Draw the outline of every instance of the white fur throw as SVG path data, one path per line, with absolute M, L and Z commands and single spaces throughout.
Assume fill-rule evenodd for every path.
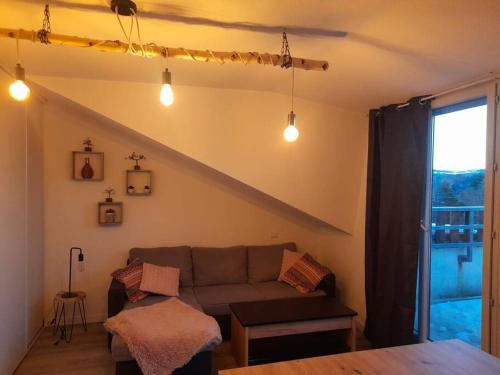
M 162 375 L 171 374 L 175 369 L 185 365 L 204 347 L 220 344 L 222 340 L 219 326 L 215 319 L 203 313 L 184 303 L 177 298 L 172 298 L 163 302 L 148 306 L 124 310 L 115 316 L 108 319 L 104 324 L 105 328 L 111 333 L 120 335 L 127 345 L 131 353 L 138 363 L 144 375 Z

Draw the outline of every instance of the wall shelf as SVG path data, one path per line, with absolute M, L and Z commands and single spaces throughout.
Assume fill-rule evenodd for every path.
M 76 181 L 104 181 L 104 153 L 100 152 L 80 151 L 73 151 L 73 158 L 72 179 Z M 91 172 L 92 172 L 89 178 L 88 167 L 87 168 L 87 174 L 82 170 L 87 162 L 89 164 Z
M 123 222 L 123 202 L 98 202 L 98 224 L 104 226 L 110 226 L 121 225 Z
M 152 191 L 152 171 L 148 170 L 135 169 L 131 170 L 126 170 L 126 189 L 127 195 L 134 196 L 146 196 L 151 195 Z

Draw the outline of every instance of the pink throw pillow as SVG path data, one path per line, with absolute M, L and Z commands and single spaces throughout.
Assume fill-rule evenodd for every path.
M 279 281 L 283 281 L 283 276 L 296 262 L 302 258 L 303 254 L 299 253 L 299 252 L 287 250 L 286 249 L 283 251 L 282 264 L 280 272 L 278 279 Z
M 180 269 L 172 267 L 163 267 L 147 263 L 143 263 L 143 271 L 142 280 L 140 286 L 140 290 L 147 292 L 169 296 L 179 296 L 179 289 Z

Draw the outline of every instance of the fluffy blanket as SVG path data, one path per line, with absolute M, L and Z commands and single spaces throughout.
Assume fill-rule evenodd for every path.
M 163 302 L 148 306 L 125 310 L 107 320 L 104 325 L 109 332 L 120 335 L 127 345 L 131 353 L 137 361 L 144 375 L 162 375 L 171 374 L 174 370 L 187 364 L 193 356 L 199 352 L 201 348 L 211 345 L 218 345 L 222 341 L 220 329 L 215 319 L 203 313 L 184 303 L 177 298 L 172 298 Z

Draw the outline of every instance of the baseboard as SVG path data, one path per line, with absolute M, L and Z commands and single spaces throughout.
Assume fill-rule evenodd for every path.
M 104 322 L 107 318 L 107 315 L 105 314 L 88 314 L 86 315 L 87 323 L 100 323 Z M 79 317 L 78 315 L 75 319 L 75 324 L 81 324 L 81 322 Z M 50 322 L 52 320 L 52 316 L 49 320 L 45 320 Z
M 45 319 L 44 321 L 43 319 L 42 324 L 29 343 L 28 342 L 27 349 L 27 353 L 31 349 L 36 342 L 40 336 L 42 332 L 45 327 Z
M 94 314 L 90 315 L 87 315 L 87 323 L 100 323 L 104 322 L 107 318 L 108 317 L 104 314 Z

